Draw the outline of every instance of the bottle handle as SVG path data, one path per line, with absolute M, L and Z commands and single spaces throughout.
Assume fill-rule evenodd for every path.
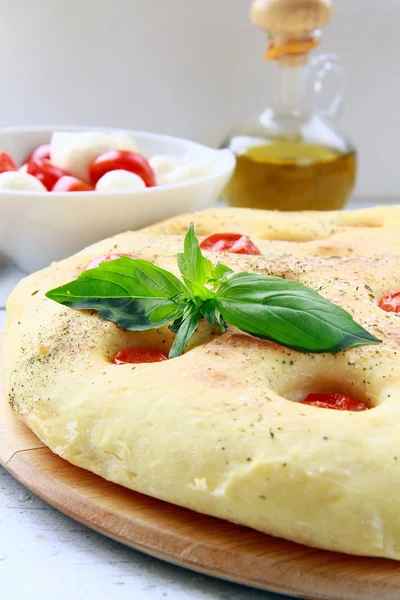
M 331 120 L 335 120 L 340 113 L 343 106 L 345 81 L 343 68 L 339 58 L 336 54 L 322 54 L 312 59 L 310 63 L 310 70 L 309 74 L 311 81 L 311 88 L 313 112 L 324 118 Z M 326 105 L 321 105 L 322 91 L 326 86 L 329 79 L 336 78 L 336 90 L 329 98 Z

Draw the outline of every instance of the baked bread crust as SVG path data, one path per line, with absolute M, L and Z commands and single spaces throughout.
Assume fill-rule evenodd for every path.
M 134 490 L 201 512 L 242 524 L 270 534 L 328 550 L 400 559 L 400 522 L 398 518 L 398 492 L 400 488 L 400 421 L 399 316 L 382 311 L 376 303 L 387 291 L 399 289 L 400 205 L 352 212 L 285 213 L 223 208 L 183 215 L 137 232 L 128 232 L 100 242 L 21 281 L 11 295 L 7 307 L 8 320 L 5 337 L 5 382 L 8 400 L 18 415 L 51 450 L 72 463 Z M 263 253 L 259 256 L 225 254 L 222 261 L 238 271 L 249 271 L 299 280 L 348 310 L 360 324 L 384 341 L 380 346 L 361 346 L 336 354 L 303 354 L 248 335 L 231 327 L 222 335 L 203 322 L 183 356 L 159 364 L 113 365 L 110 359 L 122 348 L 140 346 L 168 350 L 174 336 L 167 328 L 146 332 L 127 332 L 89 311 L 74 311 L 45 298 L 44 293 L 77 277 L 93 257 L 111 252 L 130 253 L 177 273 L 175 254 L 182 249 L 184 233 L 193 219 L 198 237 L 219 231 L 235 231 L 248 234 Z M 355 413 L 321 409 L 297 403 L 310 392 L 343 392 L 373 404 L 373 410 Z

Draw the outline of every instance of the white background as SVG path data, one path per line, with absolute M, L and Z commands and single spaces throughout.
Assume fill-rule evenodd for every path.
M 265 44 L 264 35 L 251 24 L 248 16 L 250 0 L 0 0 L 1 93 L 0 98 L 0 125 L 37 124 L 55 124 L 108 125 L 143 129 L 180 135 L 217 146 L 230 128 L 263 108 L 268 95 L 268 67 L 262 60 Z M 348 84 L 346 109 L 339 126 L 354 142 L 359 150 L 360 166 L 357 195 L 363 197 L 400 197 L 400 0 L 334 0 L 335 20 L 324 32 L 322 50 L 339 52 L 346 67 Z

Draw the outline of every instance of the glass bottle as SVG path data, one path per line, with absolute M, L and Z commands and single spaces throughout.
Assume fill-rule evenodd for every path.
M 225 198 L 231 206 L 286 210 L 333 210 L 342 208 L 349 198 L 354 187 L 356 175 L 356 153 L 354 148 L 333 126 L 331 122 L 339 112 L 343 97 L 343 72 L 335 55 L 321 55 L 311 61 L 309 51 L 296 53 L 296 49 L 312 48 L 316 43 L 316 32 L 304 31 L 290 34 L 274 33 L 269 52 L 282 48 L 282 53 L 273 58 L 274 76 L 273 90 L 275 95 L 271 104 L 256 120 L 233 131 L 223 145 L 235 152 L 237 163 L 234 174 L 224 193 Z M 333 82 L 335 90 L 326 107 L 321 107 L 321 99 Z M 270 6 L 272 0 L 264 0 L 264 5 Z M 275 7 L 281 1 L 275 0 Z

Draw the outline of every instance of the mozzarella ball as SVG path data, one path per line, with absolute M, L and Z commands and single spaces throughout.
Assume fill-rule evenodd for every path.
M 15 190 L 39 192 L 47 192 L 47 190 L 43 184 L 35 177 L 29 174 L 18 171 L 10 171 L 6 172 L 0 173 L 0 189 L 9 190 Z
M 120 132 L 115 131 L 108 134 L 110 138 L 113 147 L 109 149 L 130 150 L 128 151 L 138 152 L 138 147 L 136 141 L 128 134 L 122 131 Z
M 137 151 L 137 146 L 134 140 L 127 134 L 123 132 L 54 132 L 51 141 L 51 162 L 77 178 L 90 183 L 89 172 L 89 166 L 96 157 L 109 150 L 115 149 L 133 151 Z
M 186 164 L 178 167 L 174 169 L 163 178 L 163 184 L 172 184 L 176 183 L 185 182 L 202 177 L 207 176 L 212 174 L 212 169 L 206 165 L 196 164 Z
M 131 172 L 124 170 L 114 170 L 108 172 L 99 179 L 96 185 L 96 191 L 106 192 L 113 191 L 135 191 L 145 189 L 146 186 L 142 178 Z
M 149 163 L 156 175 L 156 181 L 158 185 L 164 183 L 165 178 L 171 171 L 179 166 L 183 165 L 184 161 L 180 158 L 168 155 L 155 155 L 149 159 Z

